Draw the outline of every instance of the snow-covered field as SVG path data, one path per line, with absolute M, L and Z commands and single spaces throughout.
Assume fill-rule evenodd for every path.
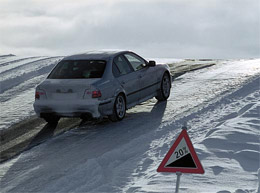
M 39 145 L 0 165 L 1 192 L 158 192 L 175 192 L 176 174 L 157 173 L 156 169 L 180 132 L 183 124 L 187 124 L 189 135 L 205 170 L 205 175 L 185 174 L 181 176 L 180 192 L 190 193 L 199 192 L 237 193 L 258 192 L 258 179 L 257 172 L 260 166 L 260 59 L 251 60 L 219 61 L 215 66 L 184 74 L 173 81 L 171 95 L 168 101 L 159 103 L 153 99 L 127 111 L 127 117 L 121 122 L 112 123 L 107 120 L 85 124 L 50 139 L 44 143 Z M 16 61 L 0 58 L 1 90 L 1 128 L 3 129 L 24 118 L 34 114 L 31 106 L 34 96 L 34 87 L 46 74 L 60 58 L 37 57 L 23 59 L 15 57 Z

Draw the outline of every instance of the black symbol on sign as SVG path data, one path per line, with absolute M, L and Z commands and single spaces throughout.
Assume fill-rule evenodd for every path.
M 174 167 L 190 168 L 197 168 L 192 157 L 190 153 L 187 154 L 179 159 L 165 166 L 167 167 L 171 168 L 170 167 L 176 168 Z

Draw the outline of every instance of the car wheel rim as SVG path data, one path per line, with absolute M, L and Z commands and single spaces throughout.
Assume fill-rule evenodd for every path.
M 125 111 L 125 102 L 123 97 L 122 96 L 118 96 L 116 103 L 116 109 L 117 115 L 120 119 L 124 117 Z
M 168 97 L 170 92 L 170 81 L 168 76 L 166 74 L 163 78 L 163 85 L 162 83 L 163 89 L 163 93 L 165 97 Z

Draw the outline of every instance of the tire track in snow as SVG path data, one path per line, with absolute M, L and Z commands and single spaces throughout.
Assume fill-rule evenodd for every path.
M 19 63 L 19 61 L 17 66 L 15 62 L 14 68 L 10 68 L 10 69 L 1 73 L 0 72 L 1 77 L 1 81 L 2 81 L 16 77 L 21 75 L 27 72 L 35 71 L 40 68 L 43 64 L 44 67 L 44 62 L 54 60 L 60 57 L 46 57 L 42 58 L 38 58 L 31 61 L 30 61 Z
M 43 75 L 36 76 L 24 82 L 5 91 L 4 93 L 0 94 L 0 102 L 2 103 L 6 102 L 10 100 L 12 100 L 19 95 L 23 94 L 23 93 L 28 91 L 29 89 L 34 88 L 43 80 L 46 78 L 47 74 L 43 74 Z
M 49 73 L 50 71 L 54 66 L 60 59 L 60 57 L 55 57 L 51 58 L 43 59 L 42 60 L 34 62 L 31 62 L 22 66 L 17 69 L 16 68 L 17 73 L 13 72 L 12 73 L 10 76 L 9 72 L 4 78 L 2 79 L 5 79 L 0 82 L 1 86 L 0 94 L 4 93 L 5 91 L 26 81 L 34 77 Z M 23 70 L 22 70 L 19 68 L 23 68 Z
M 0 66 L 0 74 L 1 76 L 12 70 L 14 70 L 19 67 L 29 63 L 32 62 L 41 61 L 39 60 L 50 58 L 48 57 L 29 57 L 27 58 L 23 58 L 14 60 L 4 63 L 1 65 Z
M 20 57 L 16 56 L 12 55 L 14 56 L 0 56 L 0 67 L 1 67 L 3 63 L 4 66 L 4 63 L 11 62 L 12 61 L 22 59 Z

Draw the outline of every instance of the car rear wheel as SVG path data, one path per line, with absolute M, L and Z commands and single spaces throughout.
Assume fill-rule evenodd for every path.
M 157 100 L 159 101 L 163 101 L 168 99 L 170 95 L 171 84 L 169 74 L 165 73 L 164 74 L 161 82 L 161 86 L 157 96 L 156 97 Z
M 126 111 L 126 105 L 125 96 L 124 98 L 123 94 L 119 94 L 116 98 L 114 105 L 113 114 L 109 116 L 109 119 L 114 122 L 116 121 L 120 121 L 125 117 Z
M 60 117 L 53 115 L 46 115 L 42 117 L 47 123 L 52 124 L 57 124 L 60 118 Z

